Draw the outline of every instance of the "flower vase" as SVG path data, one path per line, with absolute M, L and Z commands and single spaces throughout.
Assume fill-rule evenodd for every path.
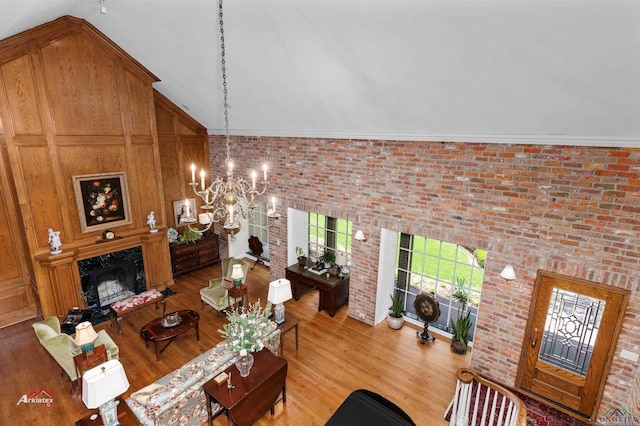
M 241 377 L 247 377 L 254 362 L 254 358 L 252 354 L 248 354 L 244 356 L 239 356 L 235 362 L 235 367 L 239 370 Z

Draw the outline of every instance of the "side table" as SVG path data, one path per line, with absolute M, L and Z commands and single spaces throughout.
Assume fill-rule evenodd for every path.
M 77 387 L 81 393 L 82 381 L 82 374 L 83 372 L 101 364 L 108 360 L 106 349 L 104 345 L 97 345 L 93 351 L 79 354 L 74 356 L 74 361 L 77 377 Z
M 140 424 L 135 414 L 130 409 L 122 397 L 116 398 L 118 419 L 120 426 L 136 426 Z M 102 426 L 103 424 L 97 409 L 93 410 L 93 413 L 86 416 L 79 420 L 74 424 L 77 426 Z M 95 418 L 90 418 L 95 415 Z
M 220 404 L 222 411 L 226 413 L 229 426 L 240 424 L 254 424 L 270 410 L 273 416 L 275 404 L 280 401 L 278 397 L 282 394 L 282 402 L 286 405 L 286 390 L 287 360 L 273 353 L 267 348 L 253 354 L 254 358 L 254 363 L 249 376 L 242 378 L 234 364 L 225 369 L 225 373 L 232 375 L 231 382 L 233 386 L 230 392 L 226 383 L 218 385 L 213 378 L 201 386 L 207 397 L 208 417 L 209 426 L 212 426 L 213 415 L 212 404 Z
M 242 284 L 239 286 L 233 286 L 228 289 L 228 300 L 229 308 L 236 309 L 238 304 L 236 299 L 240 298 L 241 300 L 240 304 L 243 306 L 247 306 L 248 303 L 247 286 L 246 284 Z
M 281 330 L 280 347 L 280 355 L 283 356 L 284 334 L 287 332 L 295 328 L 295 333 L 296 351 L 298 351 L 298 331 L 299 319 L 296 317 L 290 314 L 285 311 L 285 321 L 277 326 L 278 329 Z

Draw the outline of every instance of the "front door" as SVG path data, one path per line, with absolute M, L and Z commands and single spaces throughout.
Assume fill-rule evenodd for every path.
M 605 383 L 629 295 L 628 291 L 614 287 L 544 271 L 538 271 L 519 369 L 517 385 L 526 392 L 539 397 L 565 411 L 591 420 L 597 413 L 597 408 Z

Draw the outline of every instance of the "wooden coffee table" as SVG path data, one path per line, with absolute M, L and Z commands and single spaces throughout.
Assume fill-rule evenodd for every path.
M 208 417 L 209 425 L 212 426 L 212 403 L 216 402 L 222 405 L 223 409 L 227 416 L 229 425 L 242 424 L 252 424 L 258 421 L 269 410 L 274 414 L 274 406 L 278 401 L 278 397 L 282 392 L 282 401 L 286 404 L 286 386 L 287 360 L 273 353 L 267 347 L 259 352 L 253 353 L 254 363 L 248 376 L 243 378 L 233 364 L 224 371 L 231 376 L 231 381 L 233 388 L 229 392 L 226 382 L 218 385 L 213 378 L 202 386 L 207 397 Z
M 179 337 L 188 337 L 183 335 L 191 329 L 195 329 L 195 336 L 199 342 L 199 314 L 191 310 L 182 310 L 177 312 L 182 319 L 179 325 L 171 327 L 165 327 L 161 325 L 163 318 L 159 318 L 154 320 L 142 327 L 140 334 L 147 348 L 149 347 L 149 342 L 154 342 L 157 360 L 159 361 L 160 353 L 175 339 Z M 168 342 L 162 347 L 160 347 L 160 342 Z

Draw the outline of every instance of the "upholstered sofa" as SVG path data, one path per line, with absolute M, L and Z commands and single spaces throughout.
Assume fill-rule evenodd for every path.
M 72 386 L 71 392 L 75 392 L 77 381 L 77 374 L 73 357 L 83 352 L 73 343 L 74 335 L 69 335 L 62 333 L 59 319 L 55 315 L 44 320 L 31 324 L 39 340 L 42 345 L 56 361 L 71 380 Z M 105 330 L 99 330 L 97 339 L 94 344 L 97 346 L 104 345 L 107 353 L 108 359 L 119 359 L 119 348 L 110 337 Z
M 200 426 L 207 422 L 207 408 L 206 397 L 202 387 L 207 382 L 235 362 L 237 355 L 229 351 L 227 341 L 223 341 L 211 349 L 201 354 L 177 369 L 153 383 L 131 394 L 126 402 L 143 426 L 160 425 L 164 426 L 177 425 L 186 426 L 195 425 Z M 276 329 L 273 322 L 273 331 L 265 343 L 265 347 L 277 353 L 280 343 L 280 330 Z

